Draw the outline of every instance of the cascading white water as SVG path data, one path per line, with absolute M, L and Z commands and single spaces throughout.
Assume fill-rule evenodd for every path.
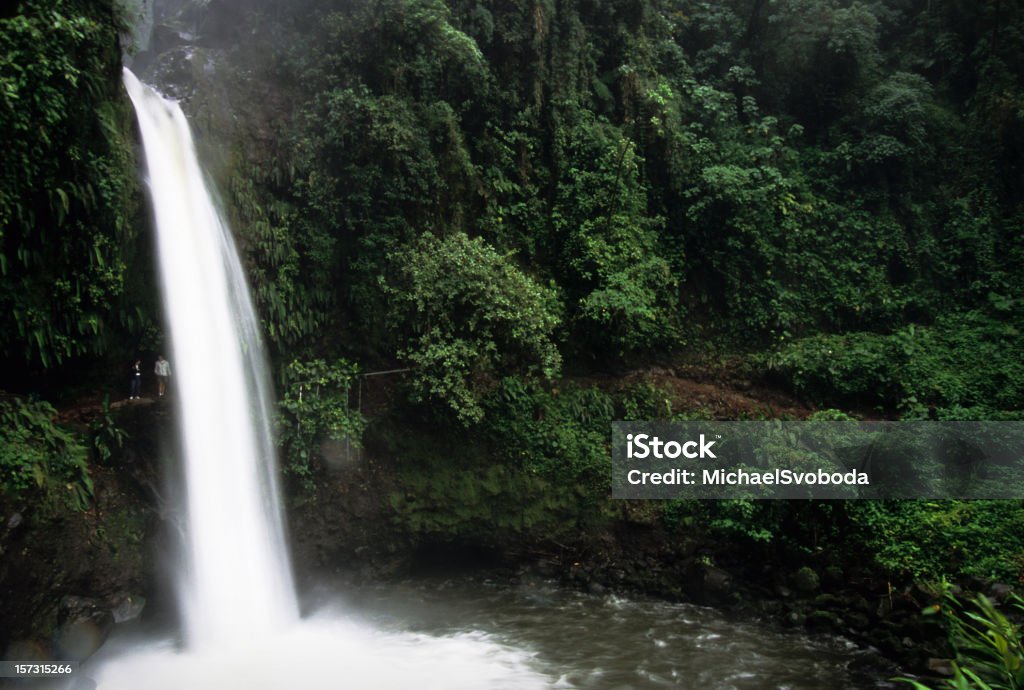
M 269 392 L 256 318 L 229 231 L 212 202 L 197 161 L 189 129 L 180 108 L 141 83 L 126 68 L 123 78 L 136 109 L 143 138 L 156 221 L 163 293 L 171 333 L 184 448 L 188 522 L 187 561 L 179 577 L 187 646 L 182 651 L 174 639 L 130 639 L 107 645 L 89 664 L 88 672 L 100 690 L 221 690 L 244 687 L 248 690 L 324 690 L 336 688 L 404 690 L 413 686 L 425 690 L 536 690 L 552 687 L 551 679 L 535 670 L 533 655 L 470 629 L 441 636 L 381 629 L 325 608 L 300 622 L 278 504 L 269 412 Z
M 144 146 L 155 219 L 163 300 L 171 334 L 182 434 L 187 501 L 187 559 L 180 586 L 187 642 L 191 647 L 224 646 L 281 628 L 298 617 L 278 498 L 274 447 L 270 432 L 270 398 L 259 328 L 233 240 L 204 183 L 188 125 L 179 105 L 160 96 L 125 69 L 123 79 L 136 110 Z

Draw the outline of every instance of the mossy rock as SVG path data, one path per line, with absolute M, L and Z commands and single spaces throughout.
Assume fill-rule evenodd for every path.
M 838 630 L 841 628 L 843 621 L 838 615 L 832 612 L 821 610 L 815 610 L 808 615 L 804 620 L 804 624 L 808 629 L 817 630 Z
M 793 577 L 793 585 L 800 591 L 806 593 L 811 593 L 817 591 L 820 586 L 820 579 L 817 573 L 811 567 L 805 566 L 797 570 Z

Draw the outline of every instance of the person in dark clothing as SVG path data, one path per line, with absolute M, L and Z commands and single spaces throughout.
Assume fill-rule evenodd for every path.
M 135 361 L 131 369 L 131 391 L 129 399 L 140 399 L 141 381 L 141 360 L 135 360 Z

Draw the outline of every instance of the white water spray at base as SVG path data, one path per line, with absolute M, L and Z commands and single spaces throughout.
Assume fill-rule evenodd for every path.
M 462 632 L 442 637 L 418 633 L 386 631 L 342 618 L 341 612 L 324 612 L 272 637 L 251 639 L 246 648 L 227 653 L 214 649 L 181 653 L 175 651 L 173 641 L 157 642 L 135 647 L 125 654 L 113 656 L 93 674 L 98 690 L 239 690 L 411 690 L 539 690 L 560 687 L 531 668 L 536 663 L 531 653 L 504 645 L 479 632 Z

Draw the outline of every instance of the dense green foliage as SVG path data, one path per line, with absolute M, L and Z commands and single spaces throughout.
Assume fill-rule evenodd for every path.
M 8 500 L 27 501 L 50 508 L 65 505 L 81 510 L 86 507 L 92 494 L 92 484 L 87 465 L 88 449 L 74 433 L 55 423 L 56 411 L 49 403 L 13 398 L 0 399 L 0 491 Z
M 851 553 L 860 565 L 883 575 L 889 582 L 959 580 L 1017 582 L 1024 571 L 1024 548 L 1021 540 L 1024 506 L 1020 501 L 891 500 L 885 501 L 763 501 L 745 499 L 714 501 L 673 500 L 661 506 L 664 524 L 681 532 L 701 525 L 727 542 L 742 544 L 767 562 L 799 562 L 810 557 L 840 569 L 849 567 Z M 837 410 L 821 410 L 809 419 L 821 421 L 840 421 L 854 418 Z M 670 416 L 651 411 L 642 418 L 666 418 Z
M 741 544 L 760 561 L 783 564 L 801 562 L 809 558 L 841 569 L 849 567 L 851 554 L 856 556 L 858 566 L 880 574 L 892 582 L 976 579 L 1015 583 L 1024 571 L 1024 553 L 1020 539 L 1024 510 L 1019 501 L 756 501 L 752 500 L 694 501 L 676 500 L 663 505 L 664 523 L 681 532 L 700 526 L 730 544 Z
M 311 481 L 313 464 L 320 454 L 320 444 L 322 440 L 346 441 L 358 445 L 365 422 L 358 409 L 353 409 L 351 390 L 358 374 L 355 366 L 343 360 L 331 363 L 318 359 L 311 361 L 293 361 L 284 370 L 285 387 L 279 403 L 278 424 L 278 439 L 286 454 L 285 470 L 307 484 Z
M 326 347 L 320 325 L 337 325 L 336 342 L 361 357 L 429 367 L 413 391 L 421 400 L 441 400 L 465 420 L 478 418 L 479 374 L 451 339 L 480 321 L 475 310 L 446 311 L 448 356 L 424 341 L 423 323 L 396 313 L 392 299 L 407 290 L 410 277 L 395 276 L 395 261 L 410 261 L 413 249 L 471 238 L 536 285 L 553 286 L 544 308 L 557 319 L 557 349 L 574 368 L 646 361 L 711 341 L 728 348 L 766 351 L 765 366 L 807 397 L 912 412 L 927 408 L 975 409 L 977 415 L 1021 407 L 1015 372 L 1021 319 L 1021 135 L 1024 113 L 1022 15 L 1016 2 L 955 3 L 731 0 L 721 3 L 674 1 L 578 3 L 409 0 L 285 3 L 261 0 L 247 18 L 275 48 L 238 59 L 290 93 L 292 130 L 270 157 L 259 152 L 231 185 L 269 210 L 243 223 L 268 331 L 285 349 Z M 489 358 L 507 363 L 496 375 L 521 374 L 536 364 L 499 337 Z M 444 297 L 470 291 L 480 272 L 451 277 Z M 538 314 L 526 310 L 518 327 L 533 328 Z M 986 362 L 965 381 L 964 361 Z
M 1017 580 L 1024 571 L 1024 548 L 1020 540 L 1021 526 L 1024 522 L 1024 506 L 1015 501 L 901 501 L 879 502 L 854 502 L 845 509 L 851 526 L 877 565 L 897 579 L 915 578 L 933 580 L 943 577 L 991 579 L 1008 582 Z
M 1007 614 L 997 609 L 993 602 L 983 595 L 977 595 L 971 605 L 965 606 L 956 602 L 951 603 L 953 610 L 947 617 L 951 624 L 951 639 L 957 654 L 957 664 L 955 676 L 951 683 L 955 687 L 965 686 L 982 690 L 1018 690 L 1024 687 L 1024 636 L 1019 621 L 1011 621 Z M 1012 615 L 1024 613 L 1024 600 L 1013 594 L 1011 601 Z
M 597 527 L 616 511 L 607 501 L 610 478 L 610 423 L 619 418 L 650 418 L 664 412 L 664 392 L 648 386 L 632 386 L 610 393 L 593 386 L 547 385 L 532 377 L 508 376 L 497 382 L 482 399 L 483 422 L 468 429 L 460 427 L 452 434 L 443 429 L 419 430 L 405 439 L 401 433 L 388 437 L 389 450 L 400 459 L 402 490 L 389 496 L 397 520 L 414 532 L 448 540 L 474 537 L 488 543 L 512 535 L 554 538 Z
M 445 401 L 463 422 L 478 421 L 484 413 L 478 401 L 489 380 L 506 372 L 537 373 L 549 377 L 557 372 L 561 357 L 550 337 L 558 319 L 550 305 L 553 297 L 519 271 L 511 262 L 478 238 L 474 240 L 459 232 L 440 240 L 427 232 L 413 248 L 390 255 L 394 279 L 384 287 L 389 299 L 389 323 L 396 331 L 411 330 L 410 337 L 399 345 L 398 355 L 413 365 L 414 389 L 417 399 Z
M 434 434 L 412 435 L 394 434 L 388 441 L 392 453 L 399 458 L 397 486 L 387 497 L 395 522 L 413 535 L 441 541 L 475 540 L 484 544 L 492 544 L 521 535 L 557 537 L 589 526 L 578 507 L 578 495 L 562 490 L 562 484 L 517 465 L 491 462 L 480 451 L 482 446 L 467 442 L 455 454 L 449 441 Z
M 965 411 L 969 409 L 976 418 L 990 417 L 997 410 L 1019 410 L 1024 399 L 1024 341 L 1017 326 L 1022 321 L 1015 315 L 1003 321 L 977 311 L 940 315 L 931 326 L 908 325 L 891 334 L 860 332 L 811 336 L 784 347 L 768 359 L 768 366 L 792 385 L 795 390 L 810 397 L 851 404 L 897 407 L 905 414 L 919 412 L 929 405 L 944 410 L 943 414 L 966 419 Z
M 504 379 L 488 400 L 488 433 L 494 446 L 508 463 L 563 485 L 584 503 L 596 503 L 604 497 L 610 484 L 609 445 L 609 428 L 616 415 L 615 398 L 595 388 L 575 388 L 549 391 L 518 378 Z
M 5 158 L 0 181 L 0 357 L 50 368 L 77 356 L 105 352 L 116 335 L 141 327 L 142 315 L 134 308 L 139 299 L 125 293 L 133 248 L 136 180 L 130 142 L 130 116 L 120 85 L 118 32 L 122 24 L 112 2 L 99 0 L 20 0 L 0 16 L 0 144 Z

